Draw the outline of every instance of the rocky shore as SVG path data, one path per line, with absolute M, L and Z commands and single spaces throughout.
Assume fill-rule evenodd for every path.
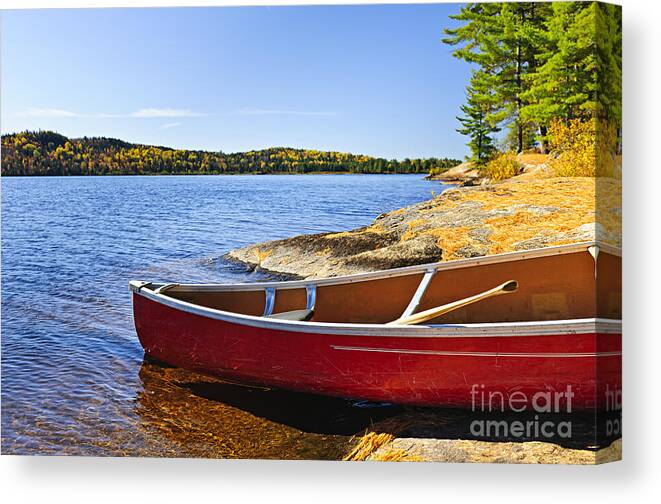
M 490 182 L 471 161 L 466 161 L 454 167 L 435 175 L 428 176 L 427 179 L 465 186 L 472 186 L 486 184 Z M 531 152 L 518 154 L 516 158 L 520 166 L 520 173 L 514 178 L 518 180 L 526 180 L 548 174 L 549 169 L 547 164 L 549 160 L 549 155 Z
M 496 463 L 553 464 L 574 464 L 585 465 L 621 460 L 622 442 L 620 438 L 608 446 L 597 451 L 566 448 L 556 444 L 536 441 L 520 442 L 493 442 L 469 440 L 402 438 L 394 438 L 370 454 L 365 460 L 370 461 L 404 461 L 439 462 Z
M 576 178 L 553 178 L 513 179 L 497 184 L 449 188 L 433 199 L 380 215 L 368 226 L 350 231 L 300 236 L 261 243 L 234 250 L 226 254 L 228 259 L 280 274 L 300 278 L 326 277 L 507 252 L 597 239 L 616 246 L 621 246 L 621 182 L 613 179 L 600 179 Z
M 474 178 L 467 166 L 461 168 L 466 178 L 460 180 L 457 169 L 454 181 L 464 185 L 448 189 L 432 199 L 380 215 L 368 226 L 349 231 L 301 236 L 261 243 L 231 251 L 226 258 L 257 268 L 296 278 L 326 277 L 529 249 L 597 239 L 615 246 L 621 247 L 621 180 L 581 178 L 549 178 L 544 172 L 544 167 L 537 164 L 518 176 L 497 184 L 465 182 Z M 394 428 L 381 429 L 376 424 L 371 431 L 357 439 L 345 460 L 540 463 L 590 464 L 621 459 L 621 440 L 600 449 L 567 448 L 553 443 L 532 441 L 520 442 L 499 441 L 491 442 L 440 436 L 436 438 L 410 436 Z M 407 423 L 411 419 L 395 419 Z

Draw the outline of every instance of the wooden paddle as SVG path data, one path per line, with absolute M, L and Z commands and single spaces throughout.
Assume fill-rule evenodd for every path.
M 405 317 L 392 321 L 385 325 L 413 325 L 433 319 L 441 315 L 473 303 L 492 297 L 500 295 L 507 294 L 514 292 L 518 289 L 518 282 L 515 280 L 510 280 L 502 284 L 478 294 L 427 310 Z

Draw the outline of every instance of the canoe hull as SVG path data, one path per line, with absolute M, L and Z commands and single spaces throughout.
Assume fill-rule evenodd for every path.
M 562 407 L 580 410 L 608 408 L 614 392 L 621 390 L 621 332 L 616 329 L 600 330 L 596 320 L 577 329 L 570 324 L 558 324 L 557 331 L 546 329 L 541 333 L 510 325 L 511 334 L 498 327 L 482 329 L 479 334 L 433 328 L 431 333 L 418 335 L 407 330 L 387 329 L 381 336 L 377 329 L 368 336 L 349 329 L 344 333 L 336 327 L 331 330 L 278 327 L 247 324 L 240 320 L 224 320 L 189 312 L 134 291 L 133 300 L 136 330 L 146 354 L 168 364 L 224 378 L 248 383 L 340 397 L 426 406 L 448 406 L 484 410 L 485 406 L 510 409 L 509 399 L 515 392 L 531 401 L 536 394 L 552 393 Z

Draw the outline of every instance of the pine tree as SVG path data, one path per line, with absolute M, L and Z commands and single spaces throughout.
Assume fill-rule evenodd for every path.
M 465 22 L 461 27 L 444 30 L 448 37 L 443 40 L 447 44 L 460 46 L 452 53 L 456 57 L 478 65 L 481 71 L 491 76 L 492 89 L 499 105 L 491 111 L 487 119 L 491 124 L 507 124 L 514 130 L 516 142 L 515 149 L 521 151 L 528 146 L 527 124 L 521 114 L 526 102 L 522 99 L 527 85 L 526 76 L 536 68 L 536 53 L 544 27 L 544 22 L 550 11 L 549 4 L 529 2 L 513 3 L 469 4 L 462 8 L 460 14 L 450 17 L 456 20 Z
M 596 64 L 597 68 L 597 118 L 620 125 L 622 118 L 622 111 L 621 107 L 622 95 L 622 27 L 621 7 L 610 4 L 598 3 L 595 7 Z
M 512 75 L 510 87 L 501 99 L 510 106 L 505 108 L 512 125 L 511 129 L 516 135 L 516 141 L 511 144 L 520 152 L 532 146 L 535 139 L 534 130 L 539 126 L 528 120 L 523 114 L 523 110 L 528 103 L 525 97 L 525 93 L 529 87 L 528 76 L 536 70 L 538 63 L 538 54 L 545 41 L 546 28 L 545 24 L 551 12 L 551 3 L 522 2 L 520 3 L 504 3 L 501 12 L 505 44 L 510 53 L 516 54 L 514 62 L 510 66 Z
M 597 71 L 595 22 L 596 4 L 580 2 L 553 2 L 552 7 L 552 14 L 547 21 L 546 46 L 538 55 L 539 65 L 529 77 L 529 89 L 523 93 L 523 98 L 529 102 L 522 111 L 523 118 L 546 126 L 554 117 L 568 121 L 575 118 L 591 118 L 597 109 Z
M 498 53 L 496 58 L 498 81 L 498 85 L 495 89 L 503 106 L 499 112 L 495 114 L 493 120 L 509 124 L 515 140 L 513 146 L 518 153 L 530 146 L 529 126 L 522 116 L 522 110 L 526 103 L 523 97 L 527 87 L 526 76 L 536 68 L 536 47 L 538 43 L 539 31 L 543 23 L 548 5 L 530 2 L 508 3 L 501 4 L 498 26 L 502 32 L 498 46 Z
M 489 117 L 494 107 L 494 94 L 489 92 L 489 85 L 490 79 L 488 75 L 482 72 L 474 72 L 470 84 L 467 88 L 467 104 L 460 106 L 463 116 L 457 117 L 462 126 L 456 130 L 463 135 L 469 136 L 470 140 L 467 144 L 471 150 L 470 160 L 479 165 L 483 164 L 489 159 L 495 148 L 492 134 L 498 132 L 499 128 L 489 121 Z

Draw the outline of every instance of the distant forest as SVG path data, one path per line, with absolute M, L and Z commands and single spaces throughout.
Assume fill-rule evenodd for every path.
M 2 176 L 120 175 L 181 174 L 300 173 L 333 172 L 368 173 L 428 173 L 432 170 L 443 171 L 460 163 L 458 159 L 438 158 L 394 160 L 344 153 L 276 147 L 262 150 L 228 154 L 221 152 L 182 150 L 165 147 L 134 144 L 115 139 L 100 137 L 71 139 L 51 131 L 27 132 L 2 135 Z

